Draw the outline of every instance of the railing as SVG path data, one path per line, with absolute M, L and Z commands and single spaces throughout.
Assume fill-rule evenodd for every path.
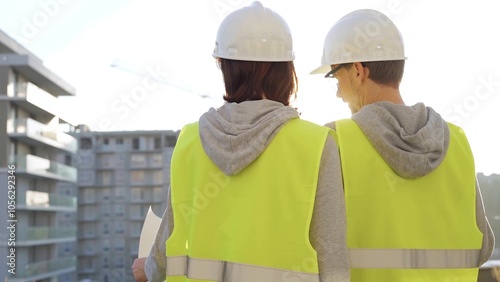
M 88 215 L 89 214 L 82 214 L 84 215 L 80 215 L 78 218 L 79 221 L 96 221 L 98 219 L 96 214 L 92 214 Z
M 94 248 L 84 247 L 80 247 L 78 253 L 80 255 L 85 255 L 90 256 L 98 254 L 98 253 Z
M 9 124 L 8 133 L 26 134 L 27 136 L 35 138 L 40 141 L 52 146 L 59 148 L 75 153 L 77 152 L 77 140 L 70 135 L 63 132 L 57 130 L 30 118 L 26 118 L 24 119 L 18 119 L 11 121 L 11 124 Z
M 88 239 L 95 238 L 96 236 L 96 232 L 82 232 L 84 233 L 80 233 L 78 236 L 79 239 Z
M 76 226 L 74 227 L 52 227 L 46 226 L 44 227 L 30 227 L 19 229 L 17 232 L 17 238 L 20 242 L 23 241 L 48 240 L 52 239 L 71 238 L 76 238 L 77 230 Z
M 154 202 L 155 199 L 151 196 L 153 195 L 143 195 L 142 199 L 139 195 L 139 197 L 131 197 L 130 200 L 131 203 L 149 203 Z
M 84 197 L 79 197 L 78 199 L 81 204 L 95 204 L 97 202 L 94 196 L 90 196 L 88 197 L 82 196 Z
M 63 257 L 56 259 L 34 263 L 27 264 L 23 266 L 19 265 L 16 269 L 16 278 L 25 278 L 35 276 L 42 275 L 46 273 L 56 272 L 71 268 L 76 268 L 76 263 L 77 261 L 76 256 L 71 256 L 69 257 Z
M 43 109 L 49 113 L 57 116 L 59 112 L 59 103 L 57 98 L 29 82 L 27 86 L 26 92 L 20 92 L 16 93 L 13 97 L 20 98 L 25 98 L 27 102 L 36 106 L 41 109 Z
M 61 208 L 75 210 L 77 209 L 77 198 L 73 197 L 44 192 L 34 191 L 29 190 L 25 193 L 18 195 L 18 207 L 20 208 L 25 207 L 29 209 L 35 208 L 47 208 L 54 209 Z
M 24 156 L 16 156 L 13 162 L 16 166 L 16 169 L 20 172 L 24 171 L 24 172 L 44 177 L 57 179 L 76 183 L 77 179 L 77 169 L 60 163 L 36 156 L 28 154 Z

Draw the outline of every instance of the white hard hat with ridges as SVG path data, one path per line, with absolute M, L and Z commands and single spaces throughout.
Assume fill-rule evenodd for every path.
M 400 60 L 405 60 L 404 47 L 403 39 L 399 31 L 395 25 L 387 16 L 375 10 L 367 9 L 362 9 L 350 13 L 341 18 L 330 30 L 325 38 L 321 63 L 321 66 L 312 71 L 311 74 L 324 73 L 330 71 L 330 65 L 346 63 Z
M 295 57 L 293 50 L 292 38 L 290 30 L 285 20 L 279 15 L 268 8 L 265 8 L 260 2 L 256 1 L 249 6 L 239 9 L 229 14 L 221 23 L 217 33 L 215 48 L 213 54 L 214 57 L 236 60 L 253 61 L 267 61 L 272 62 L 289 61 L 293 61 Z

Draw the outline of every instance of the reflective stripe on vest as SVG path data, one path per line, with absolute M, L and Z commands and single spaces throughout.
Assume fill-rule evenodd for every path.
M 317 254 L 310 242 L 309 231 L 313 212 L 321 158 L 326 140 L 329 134 L 336 134 L 327 128 L 299 119 L 293 119 L 283 126 L 263 153 L 241 172 L 231 176 L 225 175 L 206 154 L 201 143 L 198 123 L 188 125 L 181 132 L 172 157 L 171 174 L 171 196 L 174 220 L 174 229 L 166 244 L 166 258 L 181 257 L 189 257 L 189 268 L 185 269 L 183 261 L 177 264 L 179 269 L 169 267 L 168 273 L 200 272 L 192 265 L 219 264 L 225 260 L 226 275 L 230 275 L 237 281 L 243 281 L 246 272 L 261 276 L 256 281 L 273 281 L 276 275 L 291 275 L 284 278 L 292 279 L 299 273 L 308 273 L 307 277 L 318 277 Z M 179 276 L 169 276 L 170 281 L 189 281 L 196 279 Z M 252 149 L 250 141 L 247 148 Z M 228 272 L 228 267 L 233 270 Z
M 286 277 L 291 277 L 300 278 L 300 282 L 319 282 L 319 278 L 317 274 L 301 272 L 290 271 L 259 266 L 255 266 L 216 260 L 200 259 L 192 258 L 185 256 L 179 256 L 177 257 L 167 257 L 166 262 L 166 272 L 167 276 L 184 276 L 193 279 L 233 282 L 267 282 L 284 281 Z
M 442 162 L 434 171 L 420 178 L 404 178 L 396 174 L 378 153 L 356 123 L 351 119 L 336 121 L 337 135 L 341 160 L 346 202 L 347 228 L 347 241 L 350 252 L 351 278 L 352 282 L 367 281 L 454 281 L 476 281 L 479 264 L 479 253 L 482 242 L 482 234 L 477 227 L 475 209 L 476 198 L 474 162 L 467 139 L 461 129 L 451 124 L 448 125 L 450 138 L 447 152 Z M 401 162 L 411 162 L 411 159 L 402 159 Z
M 478 266 L 480 251 L 476 249 L 472 250 L 438 250 L 430 249 L 426 250 L 420 249 L 349 249 L 350 265 L 353 268 L 410 268 L 414 269 L 425 268 L 474 268 Z

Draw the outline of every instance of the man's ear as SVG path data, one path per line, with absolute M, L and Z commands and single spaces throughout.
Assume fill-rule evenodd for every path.
M 369 70 L 368 68 L 363 66 L 362 63 L 358 62 L 354 62 L 356 63 L 353 63 L 353 66 L 356 76 L 357 79 L 361 79 L 361 82 L 367 79 L 369 75 Z

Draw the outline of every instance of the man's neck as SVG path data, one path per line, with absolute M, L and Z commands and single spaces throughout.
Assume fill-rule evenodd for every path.
M 365 87 L 365 91 L 363 93 L 363 104 L 366 105 L 378 102 L 385 101 L 390 102 L 396 104 L 405 104 L 400 94 L 399 88 L 389 87 L 391 86 L 386 86 L 374 83 L 373 81 L 369 81 L 367 87 Z

